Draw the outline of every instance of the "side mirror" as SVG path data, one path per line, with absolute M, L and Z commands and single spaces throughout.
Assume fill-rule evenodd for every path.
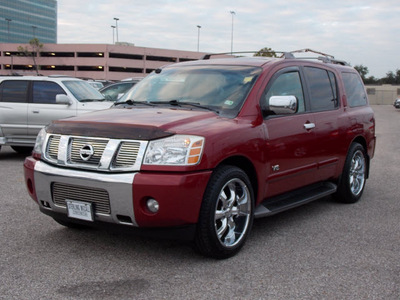
M 56 97 L 56 103 L 58 104 L 62 104 L 71 105 L 72 103 L 71 99 L 66 95 L 64 94 L 57 94 Z
M 290 96 L 274 96 L 270 97 L 268 110 L 273 112 L 278 115 L 287 114 L 293 114 L 297 112 L 298 108 L 298 102 L 296 97 L 292 95 L 288 95 Z

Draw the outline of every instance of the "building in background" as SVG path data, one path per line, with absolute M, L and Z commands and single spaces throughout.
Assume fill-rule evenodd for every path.
M 57 43 L 57 0 L 0 0 L 0 43 L 22 43 L 27 44 L 32 38 L 38 38 L 41 43 Z
M 188 51 L 174 50 L 153 48 L 139 47 L 126 43 L 117 43 L 116 45 L 104 44 L 44 44 L 39 53 L 33 53 L 35 56 L 35 63 L 32 57 L 28 56 L 22 56 L 18 49 L 19 45 L 29 49 L 30 45 L 24 44 L 0 43 L 0 75 L 36 75 L 34 63 L 38 64 L 39 74 L 47 76 L 50 75 L 63 75 L 98 80 L 119 80 L 132 77 L 144 77 L 154 70 L 168 64 L 200 59 L 205 53 Z

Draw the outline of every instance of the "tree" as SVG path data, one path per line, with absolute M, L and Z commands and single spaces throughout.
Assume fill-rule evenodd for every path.
M 375 84 L 373 85 L 381 84 L 381 79 L 378 79 L 373 76 L 371 76 L 369 77 L 364 80 L 364 84 Z
M 368 67 L 361 65 L 357 65 L 353 67 L 355 68 L 353 69 L 356 69 L 360 75 L 364 82 L 365 82 L 366 76 L 369 72 Z
M 386 77 L 382 78 L 382 82 L 385 84 L 395 84 L 396 82 L 396 78 L 395 74 L 391 71 L 390 71 L 386 73 Z
M 369 73 L 369 68 L 363 65 L 357 65 L 353 68 L 356 69 L 360 75 L 365 85 L 366 84 L 380 84 L 380 80 L 375 78 L 374 76 L 367 77 L 366 75 Z
M 40 43 L 39 39 L 35 38 L 34 38 L 29 41 L 30 49 L 28 49 L 28 47 L 19 46 L 18 49 L 21 55 L 26 56 L 31 56 L 32 58 L 34 67 L 37 75 L 39 75 L 39 69 L 36 60 L 37 55 L 40 53 L 42 48 L 43 48 L 43 44 L 41 43 Z
M 276 53 L 271 48 L 265 47 L 261 49 L 261 50 L 254 54 L 254 56 L 271 57 L 277 57 Z

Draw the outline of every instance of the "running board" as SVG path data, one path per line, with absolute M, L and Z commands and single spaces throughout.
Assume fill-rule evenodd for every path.
M 321 198 L 332 194 L 336 192 L 337 186 L 330 182 L 323 182 L 303 188 L 278 196 L 269 199 L 260 204 L 256 209 L 254 215 L 255 218 L 259 218 L 273 215 L 292 208 L 308 203 Z

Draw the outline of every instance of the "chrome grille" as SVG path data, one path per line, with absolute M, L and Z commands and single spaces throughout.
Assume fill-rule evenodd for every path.
M 140 170 L 143 158 L 148 142 L 139 140 L 126 140 L 102 138 L 73 136 L 53 134 L 48 134 L 47 143 L 42 159 L 49 163 L 71 168 L 75 168 L 105 172 L 127 172 Z
M 92 203 L 94 209 L 94 213 L 109 214 L 111 213 L 109 196 L 107 191 L 102 189 L 95 188 L 91 188 L 60 183 L 53 183 L 52 188 L 53 202 L 57 205 L 62 207 L 66 207 L 66 200 L 73 200 L 87 202 Z
M 52 159 L 57 160 L 58 155 L 58 151 L 60 139 L 61 136 L 57 135 L 51 135 L 49 138 L 47 151 L 47 155 Z
M 107 145 L 108 140 L 93 139 L 81 138 L 73 137 L 72 141 L 69 154 L 69 158 L 71 163 L 81 163 L 94 165 L 98 165 L 100 161 L 105 148 Z M 80 152 L 81 148 L 89 144 L 94 148 L 94 155 L 87 161 L 83 160 L 80 156 Z
M 115 160 L 114 159 L 113 166 L 115 168 L 120 168 L 131 167 L 135 164 L 138 153 L 140 149 L 140 143 L 136 142 L 122 142 Z

